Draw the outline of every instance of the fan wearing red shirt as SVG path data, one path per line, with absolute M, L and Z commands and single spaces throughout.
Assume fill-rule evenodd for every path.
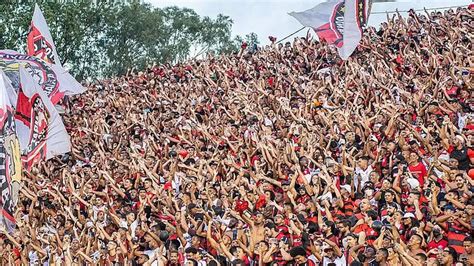
M 442 229 L 437 225 L 435 225 L 432 230 L 432 236 L 431 241 L 429 241 L 427 245 L 427 249 L 428 251 L 437 249 L 441 249 L 443 250 L 448 246 L 448 242 L 446 238 L 444 237 Z M 429 257 L 436 257 L 436 254 L 430 252 Z
M 373 228 L 371 227 L 375 224 L 373 222 L 377 220 L 378 216 L 376 211 L 372 210 L 369 210 L 366 214 L 363 220 L 361 220 L 355 225 L 357 226 L 353 232 L 357 234 L 361 232 L 364 232 L 367 244 L 372 245 L 375 241 L 379 235 L 378 230 L 380 229 Z
M 470 163 L 473 164 L 474 164 L 474 148 L 468 148 L 468 152 L 467 153 L 469 160 Z
M 422 162 L 419 161 L 419 157 L 417 153 L 411 152 L 409 158 L 409 164 L 408 169 L 418 180 L 421 188 L 422 187 L 423 187 L 425 179 L 427 175 L 427 170 L 425 166 Z
M 279 231 L 277 227 L 274 223 L 269 223 L 265 224 L 265 234 L 267 238 L 274 238 L 278 240 L 279 240 L 286 236 L 285 235 L 284 233 Z

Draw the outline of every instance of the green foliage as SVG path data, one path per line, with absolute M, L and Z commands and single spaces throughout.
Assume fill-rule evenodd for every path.
M 248 45 L 252 46 L 257 45 L 259 44 L 258 37 L 256 33 L 252 32 L 253 33 L 250 33 L 245 36 L 245 40 L 248 44 Z
M 195 11 L 186 8 L 170 7 L 159 9 L 147 4 L 141 4 L 137 1 L 124 1 L 126 4 L 110 4 L 118 1 L 83 1 L 38 1 L 46 19 L 62 62 L 78 79 L 93 78 L 99 78 L 124 74 L 130 68 L 143 69 L 149 65 L 170 62 L 182 61 L 207 52 L 222 53 L 231 53 L 239 50 L 241 38 L 232 39 L 231 32 L 233 21 L 227 16 L 219 15 L 214 19 L 207 17 L 200 17 Z M 26 46 L 26 38 L 35 4 L 28 1 L 17 3 L 13 1 L 0 1 L 0 49 L 12 49 L 24 53 Z M 247 35 L 248 39 L 257 40 L 256 34 Z

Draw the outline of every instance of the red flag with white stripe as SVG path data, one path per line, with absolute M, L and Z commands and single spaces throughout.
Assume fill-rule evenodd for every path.
M 360 41 L 362 36 L 362 26 L 366 24 L 368 19 L 370 0 L 329 0 L 331 1 L 321 3 L 311 9 L 301 12 L 293 12 L 288 14 L 297 19 L 302 25 L 313 28 L 317 34 L 320 40 L 324 40 L 328 43 L 337 47 L 341 58 L 346 59 L 353 53 Z
M 54 64 L 61 66 L 61 62 L 57 53 L 56 48 L 49 30 L 47 23 L 39 6 L 35 3 L 35 8 L 29 32 L 27 38 L 27 53 L 28 55 L 37 57 L 49 63 Z
M 43 91 L 24 68 L 20 66 L 20 79 L 21 85 L 18 94 L 15 116 L 17 134 L 22 152 L 22 161 L 26 169 L 29 170 L 38 162 L 42 160 L 47 160 L 55 156 L 64 154 L 70 151 L 71 147 L 69 136 L 62 121 L 53 104 Z
M 14 88 L 18 90 L 20 83 L 18 68 L 21 66 L 27 69 L 27 70 L 41 88 L 51 100 L 55 104 L 59 102 L 63 97 L 65 95 L 74 95 L 79 94 L 85 91 L 84 87 L 78 82 L 63 68 L 55 64 L 50 64 L 36 57 L 18 53 L 18 52 L 10 50 L 0 50 L 0 69 L 4 71 L 9 78 Z
M 12 101 L 12 90 L 8 88 L 10 85 L 8 79 L 0 69 L 0 226 L 5 226 L 6 230 L 9 232 L 13 231 L 15 224 L 14 214 L 19 192 L 22 171 L 21 166 L 19 143 L 16 134 L 14 116 L 14 109 Z

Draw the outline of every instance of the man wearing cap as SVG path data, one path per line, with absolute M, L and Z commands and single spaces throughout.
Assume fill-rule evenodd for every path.
M 461 170 L 465 171 L 469 170 L 469 163 L 468 150 L 463 137 L 459 135 L 457 135 L 451 140 L 452 146 L 449 147 L 448 151 L 450 154 L 450 158 L 453 158 L 457 160 L 459 164 L 458 165 L 458 169 Z
M 329 245 L 328 247 L 327 245 L 323 251 L 323 266 L 332 265 L 341 266 L 345 266 L 346 264 L 346 260 L 345 256 L 341 251 L 340 249 L 336 244 L 329 240 L 325 240 Z
M 403 235 L 401 236 L 405 241 L 409 239 L 411 231 L 410 230 L 415 226 L 414 222 L 415 216 L 413 213 L 407 212 L 403 214 L 402 218 L 403 226 L 403 230 L 400 234 L 403 232 Z
M 340 192 L 342 199 L 343 206 L 342 207 L 342 212 L 343 212 L 345 216 L 351 216 L 354 214 L 354 210 L 355 208 L 354 203 L 351 197 L 351 190 L 352 192 L 351 186 L 346 184 L 347 185 L 341 185 L 340 188 Z
M 427 245 L 427 249 L 428 251 L 438 249 L 443 249 L 448 246 L 448 242 L 443 233 L 444 233 L 439 225 L 435 225 L 432 229 L 431 236 L 431 238 Z M 437 255 L 433 254 L 430 254 L 430 257 L 434 257 Z

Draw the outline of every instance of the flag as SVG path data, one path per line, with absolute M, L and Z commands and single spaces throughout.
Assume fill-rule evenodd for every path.
M 60 66 L 54 64 L 50 64 L 42 60 L 32 56 L 26 55 L 10 50 L 0 50 L 0 70 L 3 70 L 10 80 L 14 89 L 18 90 L 20 84 L 19 71 L 19 67 L 22 66 L 26 69 L 50 99 L 53 104 L 57 103 L 62 99 L 64 95 L 72 95 L 79 94 L 85 91 L 81 84 L 76 81 L 69 73 Z
M 58 54 L 57 54 L 55 45 L 51 36 L 47 23 L 39 6 L 36 3 L 31 23 L 29 32 L 27 38 L 27 54 L 41 59 L 51 64 L 55 64 L 61 67 L 61 63 Z
M 324 40 L 339 47 L 342 45 L 343 38 L 344 16 L 344 0 L 331 0 L 333 1 L 323 2 L 308 10 L 301 12 L 292 12 L 288 14 L 294 17 L 304 26 L 313 28 L 317 34 L 319 38 Z
M 5 74 L 0 70 L 0 224 L 5 226 L 7 231 L 11 232 L 14 229 L 15 223 L 14 213 L 17 201 L 21 178 L 21 164 L 19 143 L 15 133 L 14 109 L 11 100 L 11 95 L 9 95 L 8 82 L 5 78 Z
M 362 26 L 366 24 L 368 19 L 370 4 L 369 0 L 329 0 L 331 1 L 321 3 L 311 9 L 301 12 L 292 12 L 288 14 L 297 19 L 302 25 L 313 28 L 318 35 L 319 39 L 324 40 L 328 43 L 337 47 L 341 58 L 346 59 L 353 53 L 360 41 L 362 36 Z
M 9 102 L 13 107 L 14 110 L 16 106 L 17 97 L 17 93 L 15 89 L 13 87 L 10 80 L 3 71 L 0 70 L 0 72 L 1 78 L 0 76 L 2 86 L 4 86 L 6 91 Z
M 29 171 L 33 165 L 42 160 L 47 160 L 57 155 L 65 154 L 70 151 L 71 147 L 69 136 L 61 119 L 54 106 L 47 96 L 26 70 L 20 66 L 20 89 L 19 89 L 15 115 L 16 126 L 16 130 L 20 145 L 22 156 L 21 160 L 25 168 Z
M 345 0 L 344 27 L 343 46 L 339 48 L 339 53 L 341 57 L 346 60 L 354 51 L 357 47 L 363 35 L 363 26 L 367 24 L 369 13 L 369 7 L 370 5 L 368 0 Z

